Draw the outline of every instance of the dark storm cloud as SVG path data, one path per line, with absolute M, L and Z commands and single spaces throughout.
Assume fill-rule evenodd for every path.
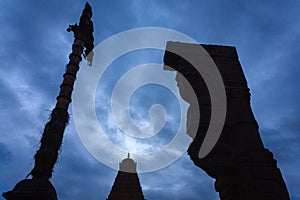
M 9 148 L 4 145 L 6 144 L 0 143 L 0 156 L 2 163 L 1 161 L 1 165 L 3 165 L 7 162 L 11 160 L 11 153 L 9 149 L 7 149 Z

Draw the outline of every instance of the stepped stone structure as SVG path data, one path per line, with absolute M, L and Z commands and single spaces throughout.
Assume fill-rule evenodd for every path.
M 203 170 L 211 177 L 216 179 L 215 188 L 219 195 L 221 200 L 289 200 L 289 195 L 280 171 L 272 154 L 268 149 L 265 149 L 258 130 L 258 124 L 254 117 L 250 104 L 250 94 L 246 79 L 239 61 L 235 47 L 210 45 L 201 45 L 208 53 L 216 65 L 224 82 L 227 102 L 227 109 L 225 123 L 220 137 L 213 149 L 208 155 L 203 158 L 199 158 L 198 154 L 209 125 L 211 114 L 211 99 L 206 85 L 202 77 L 192 65 L 183 58 L 173 53 L 175 48 L 188 52 L 190 56 L 196 56 L 195 50 L 198 44 L 193 44 L 174 42 L 168 42 L 165 53 L 164 58 L 165 69 L 170 71 L 170 67 L 180 73 L 176 78 L 182 98 L 190 104 L 187 116 L 187 133 L 193 137 L 193 141 L 189 147 L 188 152 L 193 163 Z M 185 77 L 192 87 L 197 97 L 198 103 L 193 101 L 189 93 L 185 91 L 187 83 L 183 79 L 181 75 Z M 200 120 L 195 120 L 194 112 L 199 108 L 200 110 Z M 194 136 L 193 134 L 195 125 L 199 126 Z
M 136 169 L 136 163 L 132 158 L 131 160 L 130 156 L 128 152 L 128 157 L 122 161 L 119 165 L 119 170 L 107 200 L 144 200 L 144 196 L 143 193 L 138 176 Z

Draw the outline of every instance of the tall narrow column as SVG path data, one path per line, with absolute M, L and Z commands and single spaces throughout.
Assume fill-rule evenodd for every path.
M 26 179 L 19 182 L 12 191 L 7 192 L 2 195 L 9 200 L 22 200 L 28 199 L 33 200 L 38 199 L 49 200 L 53 200 L 57 199 L 55 190 L 49 180 L 52 176 L 53 169 L 58 157 L 58 152 L 62 143 L 64 131 L 69 119 L 68 110 L 69 105 L 71 102 L 71 97 L 75 80 L 76 80 L 76 75 L 79 69 L 79 64 L 82 59 L 83 49 L 85 48 L 84 56 L 86 57 L 92 50 L 94 46 L 93 44 L 94 40 L 92 33 L 93 33 L 93 23 L 91 20 L 92 14 L 92 10 L 90 5 L 87 2 L 81 16 L 79 25 L 70 25 L 67 30 L 68 32 L 72 31 L 74 34 L 74 42 L 72 46 L 72 52 L 69 56 L 69 62 L 66 67 L 66 71 L 63 76 L 63 81 L 60 86 L 60 90 L 55 108 L 52 110 L 49 121 L 45 126 L 41 141 L 40 147 L 34 156 L 35 160 L 35 164 L 29 175 L 31 175 L 33 179 Z

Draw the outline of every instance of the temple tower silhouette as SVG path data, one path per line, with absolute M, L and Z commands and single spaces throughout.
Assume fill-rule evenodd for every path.
M 136 169 L 137 164 L 134 160 L 130 158 L 130 154 L 128 152 L 128 155 L 126 159 L 122 160 L 122 161 L 119 165 L 119 170 L 116 177 L 107 200 L 144 200 L 144 197 L 142 189 Z

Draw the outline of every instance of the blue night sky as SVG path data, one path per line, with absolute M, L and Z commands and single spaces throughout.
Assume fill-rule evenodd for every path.
M 90 1 L 93 11 L 95 45 L 115 34 L 134 28 L 149 27 L 160 27 L 172 29 L 184 33 L 200 43 L 235 46 L 250 88 L 252 109 L 259 124 L 261 136 L 266 147 L 273 152 L 284 177 L 292 200 L 300 200 L 300 133 L 300 110 L 299 106 L 300 98 L 299 60 L 300 50 L 300 1 L 295 0 L 281 1 L 277 0 L 253 1 L 230 0 L 171 1 L 127 1 Z M 54 106 L 73 40 L 73 34 L 65 31 L 69 24 L 76 24 L 86 1 L 67 1 L 1 0 L 0 5 L 0 56 L 1 60 L 0 79 L 0 192 L 11 190 L 14 185 L 28 174 L 34 163 L 33 157 L 38 147 L 42 132 L 50 112 Z M 61 200 L 86 199 L 105 199 L 109 193 L 117 172 L 98 161 L 85 149 L 78 136 L 72 116 L 72 107 L 70 107 L 70 122 L 65 132 L 62 149 L 51 180 L 54 185 Z M 145 198 L 150 200 L 159 199 L 185 200 L 200 199 L 218 199 L 218 195 L 214 190 L 214 181 L 200 169 L 195 167 L 186 153 L 170 166 L 157 171 L 139 175 Z M 155 85 L 142 87 L 132 96 L 130 112 L 137 124 L 147 123 L 149 107 L 154 103 L 160 103 L 173 118 L 166 128 L 170 134 L 158 141 L 161 147 L 172 138 L 173 124 L 177 125 L 178 102 L 161 98 L 161 93 L 172 99 L 174 96 L 163 88 Z M 106 109 L 108 103 L 106 94 L 112 89 L 117 77 L 121 75 L 122 70 L 118 70 L 117 64 L 129 66 L 150 62 L 162 63 L 163 51 L 143 51 L 125 55 L 116 61 L 106 73 L 107 77 L 100 81 L 97 91 L 97 116 L 101 123 L 106 123 L 104 119 L 109 119 Z M 145 149 L 155 149 L 154 140 L 148 144 Z M 116 136 L 111 138 L 116 143 L 120 142 Z M 140 145 L 131 141 L 129 145 Z M 113 126 L 112 122 L 103 126 Z

